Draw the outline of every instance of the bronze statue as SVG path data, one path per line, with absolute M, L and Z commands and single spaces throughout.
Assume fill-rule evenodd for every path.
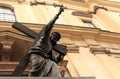
M 55 33 L 53 34 L 52 35 L 50 40 L 50 34 L 52 27 L 53 29 L 53 24 L 56 20 L 63 10 L 63 8 L 61 7 L 59 12 L 50 23 L 50 24 L 44 27 L 41 31 L 39 37 L 38 37 L 36 42 L 35 42 L 34 46 L 31 47 L 28 53 L 30 53 L 30 61 L 32 65 L 32 70 L 30 72 L 29 76 L 41 76 L 43 77 L 48 76 L 59 77 L 61 76 L 58 67 L 57 69 L 57 64 L 49 59 L 48 55 L 47 55 L 52 49 L 52 43 L 53 45 L 61 38 L 56 34 Z
M 37 44 L 37 43 L 41 42 L 40 41 L 36 43 L 36 44 L 35 46 L 30 49 L 31 50 L 30 53 L 31 53 L 30 60 L 32 65 L 32 69 L 29 75 L 30 76 L 40 76 L 44 77 L 45 76 L 60 77 L 61 76 L 58 67 L 57 69 L 57 64 L 54 62 L 57 62 L 57 58 L 56 60 L 55 58 L 52 54 L 52 50 L 51 52 L 52 48 L 52 46 L 54 46 L 56 42 L 60 39 L 60 37 L 58 33 L 54 32 L 54 34 L 53 32 L 50 39 L 49 39 L 51 44 L 50 47 L 50 51 L 49 48 L 47 52 L 47 50 L 45 51 L 40 47 L 38 47 L 42 44 Z M 51 59 L 53 58 L 52 62 L 51 60 L 50 59 Z M 45 42 L 44 46 L 46 44 Z M 49 60 L 49 55 L 50 57 L 50 58 Z
M 32 65 L 32 69 L 29 75 L 30 76 L 53 76 L 60 77 L 60 74 L 56 64 L 57 63 L 63 59 L 63 56 L 67 53 L 62 53 L 58 52 L 60 53 L 58 57 L 56 59 L 51 57 L 52 56 L 52 52 L 51 51 L 53 47 L 55 50 L 55 47 L 57 52 L 57 48 L 59 49 L 56 43 L 60 38 L 60 34 L 58 32 L 54 32 L 51 36 L 50 38 L 50 33 L 53 27 L 53 25 L 58 18 L 58 16 L 62 13 L 63 9 L 63 7 L 61 7 L 59 12 L 58 13 L 54 18 L 54 19 L 49 22 L 48 25 L 47 25 L 44 27 L 43 28 L 40 32 L 38 37 L 35 40 L 35 41 L 26 54 L 23 58 L 18 66 L 13 73 L 13 76 L 20 76 L 26 67 L 29 61 L 30 61 Z M 22 67 L 21 71 L 19 68 L 21 68 Z M 27 61 L 24 61 L 25 60 Z

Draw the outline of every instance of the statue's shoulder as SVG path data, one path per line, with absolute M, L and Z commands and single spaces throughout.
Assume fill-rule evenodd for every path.
M 67 46 L 65 45 L 60 44 L 56 44 L 53 48 L 54 50 L 64 55 L 68 54 L 67 53 Z

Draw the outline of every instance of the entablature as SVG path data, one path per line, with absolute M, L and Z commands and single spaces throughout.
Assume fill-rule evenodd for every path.
M 61 32 L 59 33 L 63 36 L 61 37 L 69 38 L 73 40 L 77 40 L 75 39 L 79 40 L 80 38 L 80 40 L 85 38 L 89 38 L 97 40 L 106 41 L 116 42 L 120 42 L 120 33 L 110 32 L 111 31 L 102 30 L 98 28 L 92 28 L 80 26 L 65 25 L 59 24 L 55 24 L 53 29 L 52 32 L 55 31 Z M 12 23 L 13 25 L 12 21 L 11 23 L 4 22 L 6 23 L 3 22 L 0 22 L 0 27 L 1 27 L 0 31 L 8 30 L 10 31 L 14 31 L 14 32 L 22 35 L 26 35 L 22 33 L 13 28 L 12 27 Z M 44 25 L 45 24 L 36 24 L 22 23 L 22 24 L 31 29 L 37 32 L 39 32 Z

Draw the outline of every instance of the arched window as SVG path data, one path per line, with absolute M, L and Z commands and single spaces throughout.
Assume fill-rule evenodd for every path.
M 16 21 L 14 13 L 12 10 L 12 9 L 5 7 L 0 7 L 0 21 L 2 21 L 15 22 Z

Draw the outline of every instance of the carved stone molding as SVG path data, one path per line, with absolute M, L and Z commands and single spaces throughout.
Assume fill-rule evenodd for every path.
M 75 11 L 71 13 L 76 16 L 80 16 L 92 18 L 92 16 L 90 12 L 77 11 Z
M 18 3 L 22 3 L 26 1 L 24 0 L 17 0 Z
M 35 0 L 33 3 L 31 0 L 30 4 L 31 6 L 41 4 L 41 5 L 45 5 L 46 4 L 45 1 L 41 2 L 39 2 Z
M 0 62 L 0 75 L 8 75 L 6 76 L 10 75 L 11 77 L 11 75 L 18 64 L 20 62 Z M 65 74 L 65 73 L 69 71 L 66 69 L 67 63 L 68 65 L 68 60 L 64 60 L 60 62 L 59 61 L 58 65 L 60 72 L 62 76 L 63 78 Z M 29 64 L 25 70 L 23 74 L 23 75 L 28 76 L 28 74 L 31 69 L 31 65 Z
M 36 5 L 52 5 L 56 7 L 56 6 L 59 7 L 63 6 L 64 5 L 53 2 L 50 3 L 45 1 L 39 1 L 35 0 L 33 3 L 31 0 L 30 4 L 31 6 Z
M 83 2 L 85 3 L 85 0 L 73 0 L 71 1 Z
M 58 64 L 58 65 L 60 72 L 61 76 L 64 77 L 65 76 L 65 72 L 67 72 L 66 65 L 67 67 L 68 61 L 69 60 L 62 60 L 64 61 L 60 61 Z
M 79 47 L 78 46 L 70 47 L 72 46 L 67 46 L 68 52 L 71 53 L 78 53 L 79 51 Z
M 2 47 L 2 61 L 10 61 L 11 51 L 11 47 L 13 44 L 13 42 L 9 41 L 1 41 Z
M 95 5 L 94 7 L 94 11 L 89 13 L 96 14 L 97 12 L 97 10 L 102 9 L 107 10 L 107 8 Z
M 94 55 L 97 54 L 105 54 L 110 55 L 111 51 L 110 53 L 110 50 L 108 50 L 105 48 L 99 48 L 91 47 L 90 50 L 90 52 L 94 54 Z
M 120 50 L 114 49 L 102 48 L 90 48 L 91 53 L 95 55 L 98 54 L 104 54 L 108 56 L 111 56 L 115 58 L 120 58 Z

